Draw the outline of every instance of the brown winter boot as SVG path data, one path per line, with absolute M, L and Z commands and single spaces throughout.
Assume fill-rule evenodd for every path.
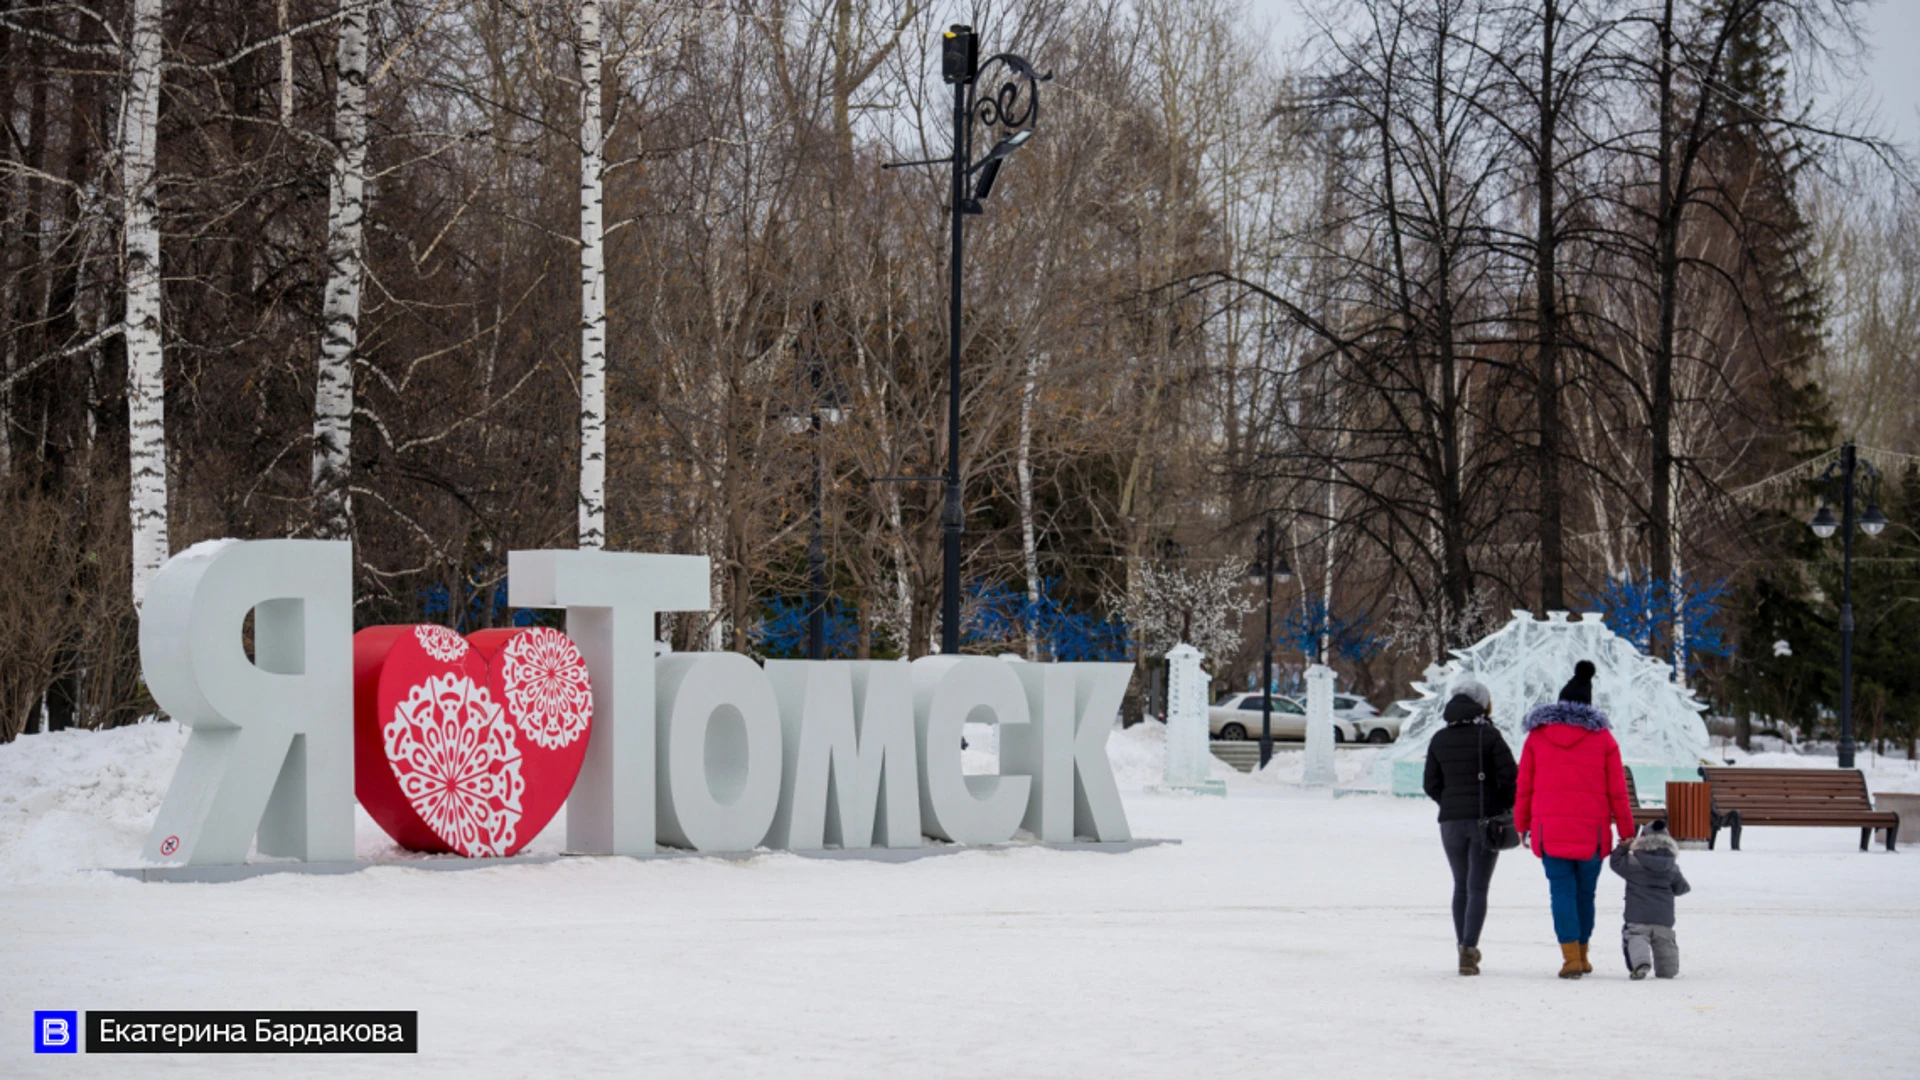
M 1582 974 L 1590 974 L 1594 970 L 1589 959 L 1589 943 L 1583 942 L 1579 944 L 1579 955 L 1582 972 Z
M 1480 950 L 1474 947 L 1460 947 L 1459 952 L 1459 974 L 1463 976 L 1474 976 L 1479 974 L 1479 962 L 1481 958 Z
M 1561 979 L 1578 979 L 1584 974 L 1585 970 L 1580 956 L 1581 948 L 1578 943 L 1562 943 L 1563 965 L 1558 974 Z

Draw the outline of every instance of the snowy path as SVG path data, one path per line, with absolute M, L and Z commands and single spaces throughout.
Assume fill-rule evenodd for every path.
M 1751 830 L 1745 852 L 1687 852 L 1682 861 L 1697 891 L 1680 903 L 1681 979 L 1630 984 L 1618 962 L 1619 884 L 1603 880 L 1594 977 L 1560 982 L 1540 868 L 1524 852 L 1508 855 L 1496 877 L 1481 978 L 1452 975 L 1447 875 L 1427 804 L 1379 797 L 1341 799 L 1239 779 L 1225 801 L 1128 795 L 1135 833 L 1185 842 L 1118 855 L 1043 851 L 971 853 L 898 865 L 768 856 L 747 862 L 583 860 L 455 874 L 381 868 L 345 877 L 274 876 L 230 885 L 145 885 L 104 875 L 48 872 L 47 829 L 17 827 L 27 812 L 0 802 L 0 1076 L 260 1075 L 261 1060 L 180 1057 L 31 1059 L 27 1033 L 33 1008 L 419 1008 L 419 1058 L 276 1058 L 273 1076 L 1035 1076 L 1469 1076 L 1914 1077 L 1920 1065 L 1920 859 L 1857 851 L 1851 830 Z M 72 819 L 61 834 L 105 839 L 138 833 L 42 806 Z M 0 749 L 0 792 L 6 787 L 14 746 Z

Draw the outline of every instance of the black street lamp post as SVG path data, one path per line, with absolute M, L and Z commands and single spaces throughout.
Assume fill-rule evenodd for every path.
M 828 382 L 825 360 L 815 340 L 809 349 L 797 356 L 800 362 L 796 375 L 796 397 L 803 395 L 807 402 L 807 412 L 790 411 L 783 418 L 783 425 L 791 434 L 807 433 L 811 472 L 810 528 L 807 551 L 807 624 L 806 657 L 817 661 L 826 657 L 826 605 L 828 596 L 827 565 L 824 542 L 824 510 L 825 456 L 823 438 L 825 426 L 839 423 L 842 416 L 840 396 Z M 815 305 L 814 317 L 817 325 L 820 305 Z
M 953 87 L 953 148 L 949 158 L 887 164 L 884 168 L 947 164 L 951 166 L 950 214 L 951 218 L 947 462 L 941 517 L 943 541 L 942 653 L 959 653 L 961 622 L 961 545 L 965 521 L 960 470 L 960 367 L 962 335 L 964 216 L 984 213 L 982 203 L 990 194 L 1004 159 L 1030 139 L 1039 114 L 1038 84 L 1052 76 L 1038 73 L 1025 58 L 1003 52 L 980 62 L 978 38 L 970 26 L 956 23 L 944 33 L 942 44 L 942 79 Z M 974 122 L 988 129 L 998 127 L 1005 133 L 979 162 L 972 157 Z M 1001 80 L 984 98 L 975 91 L 984 80 L 991 85 L 994 77 Z M 1003 70 L 988 79 L 981 78 L 997 66 Z
M 811 396 L 809 421 L 812 480 L 811 528 L 807 556 L 809 585 L 807 659 L 820 660 L 825 658 L 825 623 L 826 579 L 823 526 L 824 477 L 823 477 L 821 384 L 823 380 L 820 361 L 817 355 L 810 367 Z
M 1265 587 L 1265 629 L 1262 674 L 1262 722 L 1260 744 L 1259 764 L 1262 769 L 1270 762 L 1272 751 L 1271 719 L 1272 715 L 1273 659 L 1273 586 L 1276 580 L 1283 584 L 1291 580 L 1291 569 L 1278 549 L 1278 531 L 1270 515 L 1257 542 L 1260 554 L 1249 570 L 1249 582 Z
M 1841 670 L 1840 737 L 1838 747 L 1838 765 L 1842 768 L 1854 768 L 1855 749 L 1852 718 L 1852 648 L 1855 623 L 1851 602 L 1851 589 L 1855 519 L 1854 510 L 1857 479 L 1863 472 L 1867 480 L 1867 509 L 1857 522 L 1859 529 L 1868 536 L 1878 535 L 1888 522 L 1878 503 L 1880 473 L 1870 462 L 1858 457 L 1855 444 L 1849 441 L 1842 445 L 1839 461 L 1828 466 L 1821 478 L 1823 487 L 1821 505 L 1809 526 L 1819 538 L 1828 540 L 1839 530 L 1843 543 L 1843 595 L 1840 616 L 1841 650 Z M 1837 491 L 1840 497 L 1842 516 L 1837 523 L 1829 507 Z

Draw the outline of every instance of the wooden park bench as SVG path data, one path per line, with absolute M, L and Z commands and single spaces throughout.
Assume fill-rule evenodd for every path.
M 1895 850 L 1900 817 L 1891 811 L 1874 811 L 1861 771 L 1837 769 L 1786 769 L 1727 767 L 1702 767 L 1701 773 L 1711 786 L 1711 848 L 1721 827 L 1731 829 L 1731 849 L 1738 850 L 1744 826 L 1859 827 L 1861 831 L 1861 851 L 1868 849 L 1874 828 L 1886 828 L 1886 850 Z
M 1666 814 L 1665 808 L 1642 806 L 1632 769 L 1629 767 L 1624 769 L 1628 796 L 1636 830 L 1644 827 L 1653 821 L 1665 819 Z

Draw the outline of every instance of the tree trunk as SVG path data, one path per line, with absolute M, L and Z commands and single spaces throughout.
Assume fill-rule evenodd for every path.
M 1679 532 L 1681 520 L 1676 498 L 1672 513 L 1671 558 L 1668 595 L 1671 603 L 1671 619 L 1672 659 L 1675 680 L 1683 689 L 1689 686 L 1689 645 L 1685 622 L 1686 618 L 1685 605 L 1687 599 L 1683 591 L 1683 572 L 1679 551 Z M 1677 492 L 1677 480 L 1673 485 Z
M 1040 592 L 1035 523 L 1033 509 L 1033 484 L 1031 464 L 1032 411 L 1037 369 L 1037 355 L 1028 353 L 1019 416 L 1018 453 L 1016 467 L 1019 490 L 1023 562 L 1027 581 L 1026 588 L 1028 614 L 1025 620 L 1026 656 L 1029 661 L 1038 661 L 1038 645 L 1034 614 L 1038 608 Z
M 124 336 L 127 358 L 130 462 L 129 513 L 132 537 L 132 599 L 138 608 L 148 586 L 169 555 L 167 508 L 168 488 L 164 401 L 160 259 L 155 167 L 162 52 L 162 0 L 133 0 L 128 56 L 129 83 L 121 117 L 120 150 L 123 165 L 125 298 Z
M 50 345 L 47 315 L 49 293 L 46 237 L 48 233 L 44 211 L 48 131 L 48 86 L 53 76 L 46 74 L 30 79 L 27 112 L 24 180 L 19 191 L 18 219 L 21 233 L 20 247 L 23 265 L 17 279 L 10 266 L 0 268 L 6 272 L 4 294 L 0 296 L 0 315 L 10 323 L 0 384 L 0 477 L 11 475 L 13 460 L 11 443 L 15 424 L 12 377 L 17 368 L 23 327 L 36 326 L 40 349 Z M 47 51 L 41 40 L 28 39 L 24 67 L 29 71 L 43 70 Z M 14 103 L 10 84 L 6 101 L 11 122 Z
M 1674 550 L 1672 510 L 1673 460 L 1672 439 L 1674 337 L 1677 320 L 1678 237 L 1681 213 L 1679 194 L 1674 187 L 1674 129 L 1675 87 L 1673 1 L 1666 0 L 1658 29 L 1660 53 L 1657 70 L 1658 145 L 1657 152 L 1658 183 L 1656 225 L 1656 251 L 1657 325 L 1650 376 L 1649 433 L 1651 446 L 1649 534 L 1651 579 L 1674 587 Z M 1676 621 L 1674 663 L 1680 678 L 1685 681 Z M 1657 619 L 1652 633 L 1657 640 L 1659 628 Z M 1658 656 L 1656 641 L 1648 642 Z
M 288 34 L 288 0 L 278 0 L 277 9 L 279 34 L 283 35 L 279 43 L 279 67 L 278 112 L 280 123 L 284 126 L 292 126 L 295 102 L 293 37 Z
M 5 320 L 6 326 L 4 342 L 0 342 L 0 480 L 9 477 L 12 471 L 11 439 L 12 435 L 12 374 L 16 366 L 18 330 L 15 315 L 15 276 L 10 265 L 0 266 L 0 318 Z
M 17 177 L 8 175 L 0 184 L 0 380 L 5 382 L 5 390 L 0 392 L 0 480 L 11 473 L 11 383 L 8 379 L 15 367 L 17 324 L 14 316 L 15 282 L 12 257 L 20 244 L 19 233 L 10 226 L 16 219 Z M 22 64 L 14 56 L 14 39 L 11 23 L 0 23 L 0 100 L 11 110 L 15 102 L 14 73 Z
M 921 654 L 915 651 L 916 623 L 914 598 L 900 496 L 893 484 L 882 485 L 888 535 L 894 570 L 893 620 L 899 653 L 909 657 L 916 657 Z
M 1538 211 L 1536 243 L 1536 277 L 1538 320 L 1536 401 L 1538 428 L 1538 530 L 1541 606 L 1544 611 L 1564 610 L 1563 512 L 1560 473 L 1561 444 L 1558 299 L 1557 294 L 1556 145 L 1558 103 L 1554 97 L 1556 35 L 1559 23 L 1556 0 L 1546 0 L 1543 6 L 1536 168 Z
M 1319 632 L 1315 651 L 1316 663 L 1329 664 L 1331 640 L 1332 607 L 1336 566 L 1336 545 L 1337 490 L 1335 485 L 1336 465 L 1330 462 L 1326 490 L 1326 535 L 1325 539 L 1322 590 L 1322 607 Z
M 581 333 L 580 466 L 578 508 L 578 543 L 581 548 L 605 547 L 606 359 L 605 261 L 603 219 L 604 157 L 601 111 L 602 32 L 599 0 L 580 0 L 579 42 L 581 177 L 580 218 Z
M 354 371 L 363 265 L 363 228 L 365 213 L 365 161 L 368 141 L 366 108 L 368 0 L 342 0 L 336 61 L 335 155 L 330 186 L 328 245 L 329 275 L 323 299 L 323 332 L 316 381 L 312 475 L 314 533 L 317 537 L 346 539 L 351 536 L 351 425 L 354 408 Z

